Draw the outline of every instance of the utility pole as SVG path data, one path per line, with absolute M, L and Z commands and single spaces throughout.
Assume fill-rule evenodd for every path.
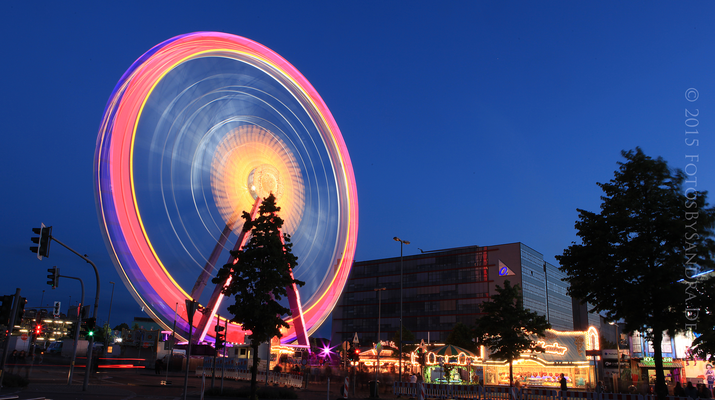
M 8 333 L 5 342 L 3 354 L 0 365 L 0 388 L 2 388 L 2 382 L 5 374 L 4 374 L 9 345 L 10 340 L 9 339 L 12 333 L 14 328 L 15 318 L 19 304 L 20 295 L 21 289 L 17 287 L 14 297 L 13 302 L 13 306 L 12 311 L 9 318 L 8 327 Z

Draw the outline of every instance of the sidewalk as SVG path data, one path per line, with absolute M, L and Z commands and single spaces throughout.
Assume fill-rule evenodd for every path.
M 0 396 L 17 395 L 22 399 L 45 397 L 49 399 L 64 400 L 74 399 L 93 400 L 135 399 L 182 399 L 185 372 L 172 372 L 167 375 L 171 385 L 162 385 L 161 382 L 167 380 L 166 374 L 155 375 L 153 371 L 144 369 L 106 370 L 91 374 L 87 390 L 83 392 L 84 368 L 76 367 L 74 371 L 72 385 L 67 385 L 69 366 L 41 365 L 30 366 L 7 371 L 22 376 L 28 376 L 31 384 L 25 388 L 0 388 Z M 330 382 L 329 393 L 327 381 L 308 383 L 307 388 L 295 389 L 299 400 L 334 400 L 343 399 L 340 390 L 345 378 L 333 377 Z M 188 389 L 187 398 L 199 400 L 201 393 L 201 379 L 191 372 L 187 383 Z M 353 386 L 349 388 L 349 399 L 369 399 L 369 385 L 358 385 L 353 396 Z M 224 379 L 223 388 L 233 388 L 249 386 L 251 381 L 235 381 Z M 394 398 L 391 387 L 380 387 L 380 398 Z M 211 378 L 206 376 L 205 389 L 211 388 Z M 215 387 L 221 387 L 221 378 L 215 379 Z M 221 399 L 221 397 L 205 396 L 206 399 Z M 265 382 L 258 381 L 259 387 L 265 386 Z

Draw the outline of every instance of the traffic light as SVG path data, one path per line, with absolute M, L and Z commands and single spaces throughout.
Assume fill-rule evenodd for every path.
M 70 322 L 68 327 L 67 328 L 67 335 L 72 339 L 74 339 L 77 331 L 77 326 L 76 322 Z
M 59 268 L 55 266 L 55 267 L 48 269 L 47 270 L 49 274 L 47 276 L 48 279 L 47 284 L 53 287 L 51 288 L 54 289 L 58 287 L 59 275 Z
M 86 326 L 86 336 L 91 337 L 95 335 L 96 331 L 96 318 L 92 317 L 94 318 L 89 318 L 86 320 L 84 322 Z
M 225 328 L 220 325 L 218 321 L 217 320 L 217 324 L 214 329 L 216 333 L 215 342 L 215 348 L 216 350 L 224 348 L 226 343 L 225 342 L 225 334 L 221 334 L 221 333 Z
M 61 302 L 57 301 L 54 302 L 53 311 L 53 315 L 55 316 L 59 316 L 60 314 L 60 312 Z
M 354 348 L 353 353 L 353 360 L 351 361 L 358 362 L 360 359 L 360 352 L 358 348 Z
M 348 349 L 347 352 L 347 357 L 348 361 L 354 361 L 355 351 L 355 350 L 352 344 L 350 344 Z
M 33 332 L 36 337 L 39 336 L 41 336 L 43 328 L 42 324 L 38 322 L 37 322 L 34 327 Z
M 38 259 L 42 260 L 42 257 L 49 257 L 49 250 L 51 238 L 52 226 L 47 227 L 42 223 L 40 228 L 32 228 L 33 232 L 39 236 L 30 238 L 33 243 L 37 244 L 37 246 L 31 246 L 30 249 L 32 252 L 37 254 Z
M 8 326 L 9 322 L 12 311 L 12 305 L 14 296 L 10 295 L 0 296 L 1 305 L 0 303 L 0 325 Z
M 16 313 L 14 324 L 17 325 L 22 325 L 22 319 L 25 312 L 25 306 L 27 302 L 26 298 L 22 297 L 19 297 L 19 301 L 17 309 L 17 315 Z
M 215 342 L 215 346 L 216 350 L 218 350 L 224 348 L 226 343 L 225 342 L 225 335 L 223 334 L 217 333 L 216 335 Z

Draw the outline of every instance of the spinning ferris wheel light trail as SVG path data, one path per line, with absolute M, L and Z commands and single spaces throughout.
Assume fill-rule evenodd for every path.
M 201 305 L 192 318 L 194 327 L 203 337 L 212 338 L 222 300 L 221 285 L 206 290 L 219 267 L 218 261 L 243 245 L 241 212 L 251 210 L 268 194 L 274 194 L 299 263 L 292 273 L 307 285 L 289 292 L 288 301 L 293 316 L 286 319 L 291 327 L 283 336 L 282 342 L 305 341 L 331 313 L 346 282 L 355 252 L 358 214 L 356 186 L 348 152 L 335 120 L 315 89 L 290 63 L 268 48 L 240 36 L 214 32 L 198 32 L 174 37 L 152 48 L 131 65 L 115 87 L 106 106 L 97 141 L 94 171 L 97 209 L 108 250 L 125 285 L 145 311 L 165 328 L 171 327 L 178 302 L 177 334 L 187 338 L 190 325 L 184 300 L 197 300 Z M 245 333 L 238 324 L 230 323 L 226 332 L 228 342 L 242 343 Z

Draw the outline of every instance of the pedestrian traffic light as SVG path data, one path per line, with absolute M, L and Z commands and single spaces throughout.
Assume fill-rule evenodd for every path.
M 215 340 L 215 348 L 216 350 L 224 348 L 226 343 L 225 342 L 225 334 L 220 333 L 226 329 L 224 327 L 220 325 L 220 320 L 217 319 L 217 324 L 214 328 L 214 329 L 216 333 Z
M 10 295 L 6 295 L 4 296 L 0 296 L 0 301 L 2 302 L 0 305 L 0 325 L 8 326 L 9 322 L 12 311 L 12 305 L 14 296 Z
M 221 349 L 225 347 L 225 335 L 223 334 L 218 333 L 216 334 L 215 343 L 215 349 L 217 350 Z
M 66 324 L 70 325 L 67 327 L 67 335 L 72 339 L 74 339 L 76 335 L 77 331 L 77 327 L 78 329 L 76 322 L 69 322 Z
M 355 350 L 352 344 L 350 344 L 347 350 L 347 357 L 348 361 L 354 361 L 355 351 Z
M 42 257 L 49 257 L 49 250 L 51 238 L 52 226 L 47 227 L 42 223 L 40 228 L 32 228 L 33 232 L 40 236 L 33 236 L 31 239 L 33 243 L 37 244 L 37 246 L 31 246 L 30 249 L 32 252 L 37 254 L 38 259 L 42 260 Z
M 58 287 L 59 275 L 59 268 L 55 266 L 55 267 L 48 269 L 47 270 L 49 274 L 47 276 L 48 279 L 47 284 L 53 287 L 51 288 L 54 289 Z
M 96 318 L 92 317 L 94 318 L 89 318 L 85 321 L 86 329 L 86 334 L 89 338 L 95 335 L 96 327 Z

